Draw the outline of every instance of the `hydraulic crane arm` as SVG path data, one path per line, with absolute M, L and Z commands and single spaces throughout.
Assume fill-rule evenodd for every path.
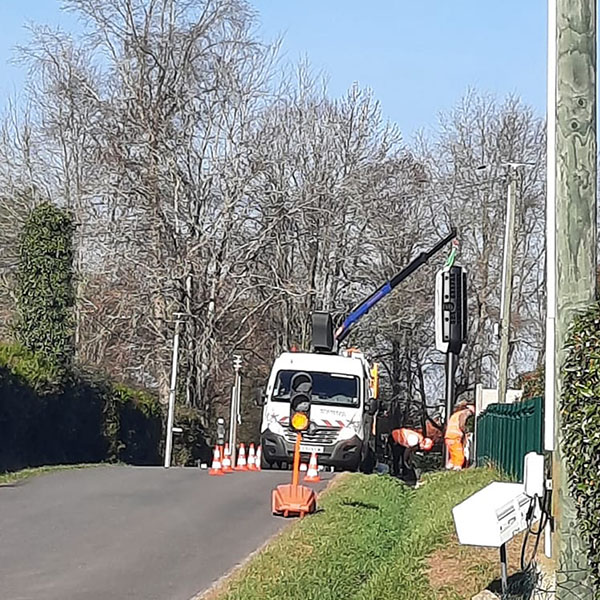
M 429 260 L 434 255 L 438 252 L 448 243 L 456 237 L 456 229 L 452 228 L 448 236 L 438 242 L 433 248 L 428 251 L 421 253 L 403 269 L 391 279 L 385 283 L 362 302 L 347 316 L 343 323 L 336 332 L 335 337 L 339 344 L 345 339 L 356 322 L 372 308 L 376 304 L 394 289 L 398 285 Z

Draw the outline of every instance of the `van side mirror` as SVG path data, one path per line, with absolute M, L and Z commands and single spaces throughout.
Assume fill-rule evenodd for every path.
M 265 391 L 261 388 L 257 388 L 255 391 L 255 404 L 257 407 L 261 407 L 265 405 L 266 403 L 266 395 Z

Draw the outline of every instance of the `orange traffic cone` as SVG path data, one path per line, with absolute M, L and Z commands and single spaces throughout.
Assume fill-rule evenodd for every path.
M 262 449 L 260 445 L 259 444 L 256 454 L 256 459 L 255 466 L 257 471 L 261 471 L 262 469 L 261 465 L 262 463 Z
M 316 453 L 312 452 L 307 472 L 304 478 L 304 482 L 315 483 L 320 482 L 320 478 L 318 470 L 317 457 Z
M 226 442 L 224 450 L 224 455 L 222 467 L 222 473 L 229 473 L 233 472 L 231 460 L 231 452 L 227 443 Z
M 239 449 L 237 466 L 233 469 L 236 471 L 248 471 L 245 451 L 245 447 L 243 443 L 241 443 Z
M 252 471 L 256 471 L 256 457 L 255 448 L 253 443 L 251 443 L 249 448 L 248 465 L 248 470 Z
M 214 454 L 213 455 L 213 459 L 211 467 L 209 471 L 209 475 L 223 475 L 220 452 L 219 447 L 215 446 Z

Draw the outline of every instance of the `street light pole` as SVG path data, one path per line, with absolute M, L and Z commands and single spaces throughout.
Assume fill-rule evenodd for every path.
M 180 326 L 181 322 L 180 318 L 178 317 L 175 324 L 175 330 L 173 342 L 172 364 L 171 375 L 171 380 L 169 394 L 168 413 L 166 433 L 165 453 L 164 462 L 164 467 L 168 469 L 171 465 L 174 417 L 177 376 Z
M 229 448 L 230 446 L 232 464 L 236 465 L 236 458 L 237 426 L 240 422 L 240 409 L 241 387 L 241 376 L 242 358 L 238 355 L 234 355 L 234 359 L 233 363 L 235 375 L 232 390 L 230 409 Z

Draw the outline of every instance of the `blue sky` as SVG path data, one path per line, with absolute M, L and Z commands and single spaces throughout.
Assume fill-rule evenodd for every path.
M 329 74 L 329 88 L 332 95 L 340 95 L 355 81 L 372 88 L 380 101 L 385 115 L 397 123 L 407 139 L 419 128 L 435 126 L 438 112 L 452 107 L 470 86 L 502 96 L 516 92 L 542 116 L 545 112 L 546 56 L 546 0 L 251 0 L 260 16 L 259 32 L 268 40 L 283 35 L 285 59 L 293 61 L 306 56 L 316 70 L 322 70 Z M 0 103 L 4 103 L 9 94 L 22 88 L 24 74 L 21 68 L 9 65 L 13 45 L 27 42 L 28 34 L 24 26 L 28 21 L 58 25 L 68 30 L 76 30 L 80 27 L 74 17 L 60 12 L 60 0 L 0 0 Z

